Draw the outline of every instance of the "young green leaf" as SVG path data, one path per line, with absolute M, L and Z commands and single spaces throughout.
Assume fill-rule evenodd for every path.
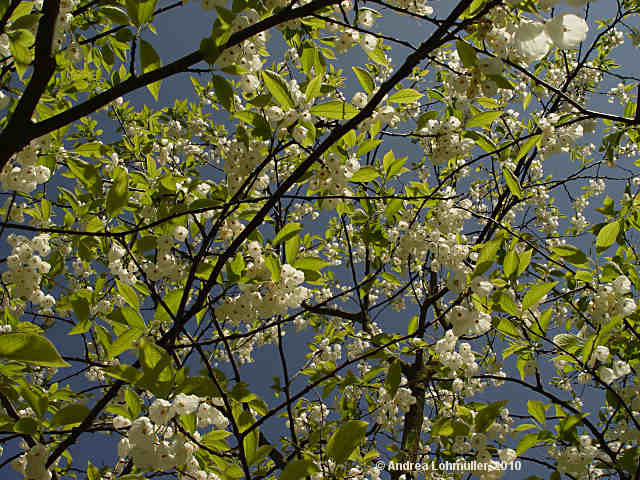
M 503 111 L 487 111 L 479 114 L 470 119 L 466 124 L 466 128 L 482 127 L 486 127 L 496 120 L 502 115 Z
M 301 223 L 291 223 L 286 225 L 278 232 L 273 241 L 274 246 L 290 238 L 299 232 L 302 228 Z
M 403 89 L 394 93 L 389 97 L 388 101 L 394 103 L 404 104 L 409 103 L 413 103 L 425 95 L 413 89 Z
M 339 464 L 344 463 L 355 449 L 365 437 L 367 422 L 358 420 L 350 420 L 338 428 L 330 438 L 327 444 L 327 456 Z
M 7 333 L 0 336 L 0 358 L 9 360 L 13 360 L 45 366 L 54 367 L 67 367 L 71 365 L 64 361 L 52 343 L 46 338 L 40 335 L 33 333 Z
M 264 70 L 266 71 L 262 71 L 262 77 L 265 85 L 276 101 L 286 110 L 294 108 L 294 102 L 289 91 L 289 89 L 286 83 L 282 77 L 276 73 Z
M 361 85 L 367 94 L 370 95 L 373 91 L 375 87 L 375 83 L 372 77 L 369 72 L 365 69 L 360 67 L 356 67 L 352 67 L 352 68 Z
M 601 228 L 597 236 L 596 241 L 596 247 L 603 250 L 611 246 L 615 241 L 620 232 L 621 228 L 621 224 L 620 220 L 608 224 Z
M 350 104 L 339 100 L 334 100 L 313 106 L 310 110 L 310 113 L 314 115 L 332 119 L 344 120 L 353 118 L 359 111 L 357 108 Z
M 503 167 L 503 173 L 505 180 L 505 182 L 509 190 L 513 195 L 519 199 L 523 199 L 523 193 L 518 179 L 509 168 Z
M 106 204 L 107 215 L 111 218 L 115 218 L 128 203 L 129 197 L 128 183 L 129 179 L 128 173 L 121 167 L 117 167 L 114 171 L 112 184 L 107 195 Z
M 144 74 L 162 67 L 161 61 L 159 56 L 152 45 L 148 42 L 142 39 L 139 39 L 141 69 Z M 157 81 L 146 86 L 156 101 L 158 101 L 159 92 L 161 84 L 161 81 Z

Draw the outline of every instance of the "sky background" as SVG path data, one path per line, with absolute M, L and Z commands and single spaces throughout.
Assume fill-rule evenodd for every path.
M 158 35 L 147 32 L 142 37 L 152 43 L 166 64 L 197 49 L 202 38 L 209 35 L 215 14 L 201 9 L 199 2 L 191 1 L 185 5 L 157 17 L 154 22 Z M 258 350 L 254 355 L 255 363 L 242 367 L 243 380 L 249 383 L 255 393 L 272 398 L 269 388 L 271 378 L 282 374 L 280 362 L 275 349 L 268 347 Z M 196 97 L 188 74 L 180 74 L 163 81 L 159 103 L 154 100 L 145 88 L 129 95 L 124 98 L 140 108 L 146 104 L 153 109 L 173 104 L 174 99 L 190 98 L 194 102 Z M 77 445 L 70 450 L 75 459 L 81 459 L 79 466 L 90 460 L 99 467 L 102 463 L 113 464 L 116 456 L 117 438 L 100 434 L 84 434 Z M 392 15 L 378 21 L 386 34 L 417 44 L 427 38 L 432 29 L 414 20 Z M 489 388 L 477 399 L 509 399 L 512 413 L 526 414 L 526 402 L 522 395 L 522 390 L 507 383 L 498 390 Z M 351 65 L 358 65 L 369 61 L 359 47 L 354 47 L 348 55 L 341 57 L 339 61 L 348 77 L 346 95 L 349 99 L 359 86 L 351 72 Z M 292 333 L 284 339 L 292 372 L 304 361 L 303 356 L 307 351 L 306 343 L 301 340 L 310 338 L 309 333 L 294 336 Z M 379 323 L 386 329 L 405 333 L 410 316 L 405 313 L 398 314 L 388 310 Z M 628 40 L 624 46 L 613 54 L 634 75 L 638 60 L 638 53 Z M 424 153 L 407 142 L 390 143 L 397 156 L 409 155 L 411 159 L 419 160 Z M 569 159 L 565 156 L 559 156 L 545 163 L 545 171 L 560 175 L 566 174 Z M 590 14 L 592 18 L 605 18 L 613 13 L 611 0 L 600 0 L 594 3 Z M 281 58 L 282 46 L 281 35 L 276 31 L 272 31 L 270 45 L 273 62 Z M 267 423 L 264 430 L 268 438 L 274 441 L 283 433 L 281 419 Z M 443 17 L 454 3 L 448 0 L 431 2 L 438 17 Z M 605 96 L 601 96 L 592 106 L 597 109 L 618 113 L 615 106 L 608 103 Z M 539 467 L 527 465 L 527 470 L 521 474 L 509 474 L 503 478 L 524 478 L 529 475 L 546 472 Z M 397 67 L 409 50 L 395 44 L 391 55 Z M 115 122 L 107 121 L 100 125 L 105 131 L 107 138 L 117 135 Z M 620 199 L 621 188 L 616 187 L 606 192 L 616 200 Z M 587 394 L 582 397 L 588 405 L 596 401 L 598 397 Z M 568 204 L 566 197 L 559 197 L 559 206 L 565 210 Z M 513 361 L 507 369 L 507 373 L 516 375 Z M 304 231 L 315 228 L 307 218 Z M 200 76 L 201 83 L 205 83 L 209 75 L 205 74 Z M 12 472 L 5 479 L 21 478 Z M 304 381 L 302 377 L 293 385 L 300 387 Z M 159 7 L 174 3 L 160 0 Z M 548 377 L 551 373 L 547 365 L 543 376 Z M 56 343 L 63 341 L 65 337 L 53 338 Z M 596 33 L 592 31 L 589 36 L 589 41 Z M 378 9 L 374 4 L 365 6 Z

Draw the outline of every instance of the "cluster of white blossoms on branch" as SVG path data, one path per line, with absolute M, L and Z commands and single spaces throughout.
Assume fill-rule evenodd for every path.
M 564 474 L 570 474 L 580 479 L 587 478 L 597 478 L 599 471 L 593 464 L 594 459 L 598 457 L 602 458 L 604 454 L 598 447 L 592 444 L 592 439 L 587 435 L 581 435 L 578 439 L 578 446 L 570 446 L 564 449 L 560 445 L 554 444 L 547 450 L 547 454 L 556 461 L 556 467 L 559 473 Z
M 55 304 L 55 298 L 50 294 L 45 295 L 40 288 L 42 276 L 50 271 L 51 265 L 42 259 L 50 254 L 49 238 L 48 234 L 41 234 L 31 239 L 20 235 L 10 234 L 7 239 L 7 243 L 12 247 L 12 253 L 5 259 L 9 270 L 2 274 L 3 283 L 13 284 L 12 294 L 14 298 L 25 298 L 45 311 L 50 313 L 52 308 Z
M 139 417 L 133 422 L 121 416 L 114 417 L 113 426 L 118 429 L 128 428 L 127 436 L 121 439 L 118 445 L 118 455 L 122 458 L 130 458 L 135 466 L 143 470 L 155 470 L 178 469 L 179 478 L 205 480 L 214 480 L 218 478 L 216 475 L 202 471 L 195 457 L 198 445 L 169 424 L 175 416 L 197 413 L 197 427 L 213 426 L 215 430 L 228 427 L 228 419 L 218 410 L 223 404 L 222 399 L 215 399 L 209 402 L 195 395 L 180 394 L 175 396 L 173 402 L 158 398 L 150 405 L 148 416 Z M 202 435 L 197 431 L 191 436 L 197 441 Z
M 468 308 L 461 305 L 456 305 L 446 316 L 447 320 L 452 326 L 453 332 L 455 336 L 472 335 L 481 335 L 487 332 L 491 329 L 491 316 L 484 312 L 479 311 L 473 308 Z
M 347 186 L 349 180 L 362 166 L 355 155 L 349 155 L 347 159 L 343 161 L 340 155 L 334 152 L 330 152 L 325 156 L 324 165 L 315 170 L 309 185 L 310 190 L 321 190 L 325 195 L 348 196 L 352 195 L 351 191 Z M 325 198 L 322 203 L 322 207 L 329 210 L 335 208 L 339 201 L 337 198 Z
M 79 0 L 61 0 L 59 13 L 54 25 L 54 34 L 52 42 L 52 48 L 55 50 L 61 50 L 66 39 L 67 33 L 71 28 L 71 23 L 73 19 L 72 11 L 76 8 L 79 3 Z
M 179 261 L 173 253 L 172 250 L 176 242 L 183 242 L 187 239 L 188 232 L 186 228 L 181 226 L 176 226 L 172 234 L 166 234 L 162 235 L 157 238 L 157 254 L 155 263 L 148 263 L 143 267 L 149 280 L 154 281 L 162 280 L 166 278 L 172 281 L 179 281 L 185 277 L 187 273 L 187 267 L 184 263 Z M 132 260 L 128 265 L 133 265 Z
M 622 275 L 614 280 L 611 284 L 603 284 L 599 285 L 595 294 L 589 303 L 588 309 L 591 314 L 592 319 L 596 325 L 605 325 L 614 317 L 619 315 L 623 317 L 629 316 L 635 311 L 637 307 L 636 303 L 633 299 L 626 296 L 631 292 L 631 282 L 626 276 Z
M 22 448 L 27 451 L 11 462 L 11 467 L 17 472 L 23 475 L 27 480 L 49 480 L 53 477 L 51 471 L 46 467 L 46 463 L 48 456 L 48 449 L 46 445 L 38 443 L 27 449 L 27 445 L 23 442 Z
M 243 294 L 233 297 L 227 296 L 220 305 L 216 307 L 215 313 L 219 321 L 227 321 L 234 326 L 246 324 L 249 329 L 258 318 L 268 318 L 278 315 L 285 315 L 289 309 L 299 309 L 301 304 L 310 297 L 311 293 L 307 288 L 301 285 L 304 281 L 304 273 L 288 264 L 280 266 L 280 277 L 278 282 L 269 281 L 252 284 L 242 285 Z M 256 346 L 277 341 L 277 335 L 273 335 L 271 329 L 244 340 L 238 353 L 241 363 L 252 362 L 251 351 Z M 264 274 L 270 273 L 266 266 L 261 248 L 257 242 L 251 242 L 249 252 L 253 257 L 253 262 L 249 263 L 248 268 L 261 279 Z
M 545 57 L 552 45 L 556 45 L 559 49 L 568 49 L 577 47 L 581 42 L 585 40 L 589 29 L 585 20 L 573 14 L 567 13 L 562 13 L 544 23 L 533 20 L 522 19 L 513 38 L 513 44 L 523 60 L 529 63 L 540 60 Z
M 14 156 L 15 163 L 9 161 L 0 172 L 0 184 L 3 190 L 14 190 L 20 193 L 29 194 L 35 190 L 39 185 L 47 182 L 51 176 L 51 172 L 49 168 L 45 166 L 37 164 L 38 156 L 39 151 L 47 147 L 49 141 L 47 137 L 42 137 L 32 141 L 28 145 Z
M 420 143 L 423 147 L 431 162 L 436 165 L 440 165 L 452 158 L 468 155 L 475 146 L 474 140 L 467 138 L 462 137 L 463 130 L 461 121 L 456 117 L 453 116 L 445 120 L 432 119 L 428 121 L 424 127 L 417 132 L 421 136 Z
M 413 395 L 410 389 L 403 385 L 407 384 L 406 378 L 402 377 L 402 380 L 393 397 L 385 387 L 380 387 L 378 391 L 377 405 L 378 409 L 376 418 L 376 422 L 380 425 L 386 427 L 393 427 L 399 425 L 403 420 L 399 413 L 400 408 L 406 413 L 411 406 L 416 403 L 417 399 Z
M 252 139 L 247 146 L 236 138 L 232 139 L 226 139 L 220 142 L 219 147 L 222 155 L 225 160 L 223 168 L 227 176 L 228 187 L 231 192 L 235 192 L 240 188 L 247 178 L 264 160 L 268 152 L 268 142 Z M 253 188 L 256 192 L 262 190 L 270 183 L 270 176 L 263 170 L 258 176 Z

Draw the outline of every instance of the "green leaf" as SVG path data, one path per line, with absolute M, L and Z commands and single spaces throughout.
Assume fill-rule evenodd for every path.
M 98 185 L 100 181 L 100 176 L 98 170 L 95 166 L 84 161 L 71 158 L 67 158 L 66 161 L 67 166 L 72 174 L 82 182 L 89 191 L 93 190 L 95 185 Z
M 297 269 L 304 270 L 317 271 L 332 264 L 320 258 L 314 257 L 299 257 L 293 265 Z M 298 238 L 297 236 L 293 238 Z
M 162 64 L 159 56 L 152 45 L 148 42 L 142 39 L 139 39 L 141 69 L 144 74 L 162 67 Z M 146 86 L 156 101 L 158 101 L 159 92 L 161 84 L 161 81 L 156 81 Z
M 315 105 L 310 109 L 310 113 L 314 115 L 332 119 L 344 120 L 352 118 L 358 114 L 359 110 L 351 104 L 338 100 L 334 100 L 320 104 Z
M 373 167 L 369 166 L 365 166 L 356 171 L 349 180 L 350 182 L 363 183 L 369 182 L 381 176 L 381 174 Z
M 80 404 L 73 404 L 62 408 L 56 412 L 51 420 L 51 426 L 63 426 L 73 424 L 80 423 L 90 414 L 90 410 L 87 406 Z
M 527 310 L 537 304 L 547 293 L 553 289 L 558 282 L 549 282 L 541 284 L 533 285 L 527 292 L 524 297 L 522 304 L 522 308 L 523 312 Z
M 546 420 L 545 410 L 546 410 L 543 402 L 534 400 L 528 400 L 527 403 L 528 412 L 542 425 L 544 425 Z
M 33 11 L 34 3 L 30 1 L 21 1 L 11 15 L 9 19 L 10 22 L 13 22 L 22 16 L 30 14 Z M 0 3 L 0 9 L 4 10 L 3 15 L 9 5 L 9 1 L 6 1 L 4 7 L 6 8 L 2 8 L 2 3 Z
M 230 111 L 235 110 L 233 107 L 234 103 L 233 101 L 234 93 L 233 88 L 230 82 L 225 78 L 221 76 L 217 75 L 213 75 L 212 80 L 213 85 L 216 96 L 218 100 L 226 109 Z
M 392 399 L 394 397 L 401 382 L 402 366 L 400 361 L 396 360 L 390 366 L 386 377 L 384 386 Z
M 303 229 L 300 223 L 291 223 L 286 225 L 280 230 L 278 232 L 273 241 L 273 245 L 275 246 L 284 241 L 285 241 Z
M 199 47 L 199 51 L 202 55 L 204 60 L 212 66 L 220 55 L 220 50 L 214 39 L 210 37 L 207 37 L 202 39 Z
M 349 420 L 335 431 L 327 443 L 327 456 L 339 464 L 344 463 L 355 449 L 365 437 L 367 422 L 356 420 Z
M 32 417 L 25 417 L 20 419 L 14 424 L 13 429 L 15 432 L 30 435 L 37 433 L 39 424 L 37 420 Z
M 403 89 L 396 92 L 389 97 L 388 101 L 390 102 L 402 104 L 413 103 L 425 95 L 413 89 Z
M 482 274 L 489 269 L 496 259 L 496 255 L 501 246 L 503 242 L 503 238 L 496 238 L 485 243 L 479 254 L 474 272 L 475 276 Z
M 139 299 L 134 289 L 130 286 L 124 283 L 117 279 L 116 278 L 116 283 L 117 289 L 120 295 L 125 299 L 126 303 L 132 307 L 133 309 L 138 310 L 139 308 Z
M 516 450 L 517 455 L 520 455 L 538 443 L 538 432 L 534 433 L 528 433 L 522 436 L 519 441 Z
M 62 359 L 55 347 L 47 338 L 33 333 L 7 333 L 0 336 L 0 358 L 30 363 L 38 365 L 54 367 L 68 367 L 70 365 Z
M 170 381 L 172 377 L 171 359 L 165 350 L 152 342 L 143 339 L 139 343 L 139 357 L 141 366 L 145 372 L 145 377 L 148 373 L 154 379 L 164 382 Z
M 504 259 L 503 264 L 504 273 L 506 277 L 510 277 L 516 272 L 519 265 L 519 260 L 518 255 L 514 248 L 507 252 Z
M 577 248 L 570 245 L 564 245 L 560 246 L 554 247 L 551 250 L 557 255 L 563 258 L 563 259 L 576 266 L 587 268 L 589 267 L 589 262 L 587 257 L 584 252 Z
M 489 125 L 496 120 L 501 116 L 503 112 L 501 111 L 489 111 L 483 112 L 475 116 L 468 121 L 465 128 L 484 127 Z
M 107 195 L 106 202 L 106 208 L 108 217 L 112 218 L 116 217 L 125 206 L 127 206 L 129 193 L 128 188 L 129 177 L 127 172 L 121 167 L 117 167 L 114 171 L 112 184 Z
M 301 244 L 300 238 L 297 234 L 288 239 L 285 243 L 285 258 L 287 263 L 293 265 L 296 261 L 297 256 L 300 248 L 300 242 Z
M 131 22 L 126 12 L 120 8 L 115 6 L 109 5 L 99 7 L 98 13 L 110 20 L 112 23 L 122 25 L 129 25 Z
M 464 41 L 460 40 L 456 42 L 456 48 L 459 56 L 465 68 L 473 68 L 478 64 L 477 55 L 475 49 L 470 45 Z
M 128 329 L 114 341 L 108 349 L 108 355 L 109 359 L 113 359 L 122 353 L 130 349 L 134 348 L 135 341 L 142 336 L 145 330 L 135 328 Z
M 523 145 L 520 148 L 514 160 L 516 163 L 524 157 L 541 139 L 542 135 L 534 135 L 525 141 Z
M 523 199 L 523 193 L 518 178 L 514 174 L 509 168 L 503 167 L 503 173 L 507 187 L 512 194 L 519 199 Z
M 316 76 L 310 80 L 305 91 L 305 101 L 310 102 L 317 97 L 321 95 L 322 76 Z
M 370 95 L 373 91 L 375 87 L 375 83 L 373 78 L 367 70 L 363 68 L 354 66 L 352 68 L 358 80 L 366 93 Z
M 603 250 L 611 246 L 615 241 L 620 232 L 621 228 L 621 221 L 619 220 L 608 224 L 601 228 L 597 236 L 596 241 L 596 248 Z
M 276 73 L 264 70 L 266 71 L 262 71 L 262 77 L 265 85 L 275 100 L 286 110 L 293 109 L 295 105 L 286 83 L 282 77 Z
M 507 404 L 507 400 L 492 403 L 486 406 L 481 410 L 477 414 L 474 421 L 475 427 L 475 431 L 478 433 L 483 433 L 487 431 L 491 426 L 494 422 L 498 415 L 501 409 Z
M 14 62 L 20 78 L 21 78 L 29 65 L 33 60 L 33 56 L 31 48 L 35 41 L 35 37 L 29 30 L 23 29 L 8 32 L 11 53 L 14 59 Z
M 151 20 L 157 4 L 157 0 L 126 0 L 126 6 L 129 16 L 135 25 L 139 27 Z
M 294 460 L 288 463 L 279 476 L 279 480 L 298 480 L 309 476 L 320 471 L 313 461 L 306 459 L 297 459 L 299 460 Z

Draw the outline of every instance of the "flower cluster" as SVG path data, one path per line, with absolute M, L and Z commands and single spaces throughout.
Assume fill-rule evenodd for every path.
M 48 456 L 48 448 L 44 445 L 40 443 L 36 443 L 23 454 L 11 462 L 12 468 L 29 480 L 49 480 L 53 477 L 51 471 L 47 469 L 46 464 Z
M 6 260 L 9 270 L 2 274 L 2 280 L 7 283 L 13 283 L 13 297 L 18 298 L 25 298 L 46 311 L 50 313 L 51 309 L 56 303 L 52 295 L 45 295 L 40 288 L 42 276 L 50 271 L 51 265 L 42 259 L 50 254 L 49 238 L 48 234 L 40 234 L 31 240 L 21 235 L 10 234 L 7 239 L 8 244 L 12 247 L 12 252 Z
M 310 182 L 310 189 L 323 191 L 326 195 L 347 196 L 352 194 L 351 190 L 346 187 L 349 180 L 361 167 L 360 163 L 355 155 L 350 155 L 343 163 L 341 158 L 336 152 L 330 152 L 325 156 L 324 166 L 319 168 L 314 171 L 314 175 Z M 323 209 L 334 209 L 339 200 L 329 198 L 323 200 L 322 205 Z
M 593 298 L 589 303 L 588 308 L 596 325 L 605 325 L 614 317 L 619 315 L 625 317 L 635 312 L 637 306 L 634 300 L 625 296 L 631 292 L 631 283 L 626 276 L 621 275 L 614 280 L 611 284 L 600 284 Z
M 475 145 L 472 139 L 462 137 L 462 124 L 458 118 L 452 116 L 445 120 L 432 119 L 417 133 L 423 136 L 420 141 L 431 162 L 436 165 L 440 165 L 452 158 L 468 155 Z
M 311 291 L 301 285 L 304 281 L 304 273 L 285 263 L 280 269 L 280 278 L 278 282 L 270 281 L 258 284 L 254 284 L 245 286 L 241 295 L 234 297 L 226 297 L 222 303 L 215 310 L 216 315 L 220 321 L 227 321 L 236 326 L 246 323 L 250 324 L 259 318 L 266 318 L 286 314 L 289 308 L 299 308 L 303 301 L 308 300 Z M 262 265 L 265 261 L 262 257 L 262 252 L 254 246 L 249 252 L 253 252 L 255 265 Z M 256 343 L 259 341 L 265 343 L 277 339 L 267 332 L 262 336 L 258 335 L 252 338 Z M 251 361 L 249 354 L 253 344 L 247 341 L 243 343 L 243 348 L 249 350 L 243 352 L 242 358 L 246 361 Z
M 138 417 L 132 424 L 127 418 L 119 416 L 114 418 L 113 423 L 114 427 L 120 429 L 128 427 L 127 436 L 121 439 L 118 445 L 118 455 L 122 458 L 130 458 L 137 467 L 143 470 L 158 470 L 178 468 L 181 473 L 181 478 L 191 478 L 206 479 L 211 478 L 207 472 L 202 471 L 194 455 L 198 446 L 168 424 L 176 415 L 186 415 L 197 412 L 198 426 L 203 427 L 213 425 L 215 429 L 223 429 L 227 427 L 229 420 L 217 409 L 223 403 L 219 400 L 211 404 L 194 395 L 186 395 L 181 393 L 175 396 L 173 403 L 163 399 L 157 399 L 149 406 L 149 416 Z M 192 435 L 197 439 L 201 436 L 198 431 Z
M 264 141 L 252 139 L 248 145 L 234 138 L 220 143 L 220 147 L 222 155 L 225 159 L 224 167 L 230 191 L 235 192 L 239 189 L 247 177 L 262 163 L 266 156 L 268 151 L 268 144 Z M 269 175 L 263 172 L 257 178 L 254 189 L 258 191 L 262 190 L 270 183 Z
M 46 147 L 48 143 L 47 138 L 41 138 L 33 141 L 26 147 L 14 156 L 16 164 L 12 162 L 7 163 L 0 173 L 0 184 L 3 190 L 14 190 L 20 193 L 29 194 L 35 190 L 39 184 L 45 183 L 50 179 L 51 173 L 50 169 L 45 166 L 37 164 L 37 157 L 40 149 Z
M 481 335 L 487 332 L 491 329 L 491 315 L 472 308 L 468 308 L 461 305 L 457 305 L 447 315 L 447 320 L 452 326 L 453 334 L 457 336 L 470 335 Z
M 417 399 L 412 394 L 411 390 L 404 386 L 400 386 L 392 398 L 386 387 L 381 387 L 378 391 L 378 397 L 377 401 L 378 409 L 376 418 L 376 422 L 381 425 L 387 427 L 393 427 L 401 422 L 401 418 L 398 414 L 400 409 L 407 412 L 411 406 L 416 403 Z M 406 385 L 406 380 L 404 377 L 401 385 Z
M 529 63 L 540 60 L 545 57 L 553 43 L 560 49 L 568 49 L 576 47 L 587 38 L 588 26 L 585 20 L 573 14 L 563 13 L 544 23 L 532 20 L 523 19 L 519 25 L 513 38 L 513 44 L 516 51 L 525 62 Z
M 155 263 L 148 263 L 143 267 L 149 280 L 154 281 L 160 280 L 167 278 L 172 281 L 178 281 L 183 278 L 186 273 L 186 266 L 179 262 L 172 252 L 172 250 L 176 241 L 184 241 L 188 233 L 185 233 L 186 228 L 178 226 L 174 230 L 173 235 L 167 234 L 161 235 L 157 240 L 157 254 Z M 135 274 L 132 278 L 135 282 Z M 131 261 L 129 265 L 134 264 Z
M 71 23 L 73 19 L 72 11 L 75 9 L 79 2 L 78 0 L 61 0 L 59 13 L 54 26 L 54 35 L 52 41 L 52 48 L 55 50 L 60 50 L 63 46 L 68 32 L 71 28 Z

